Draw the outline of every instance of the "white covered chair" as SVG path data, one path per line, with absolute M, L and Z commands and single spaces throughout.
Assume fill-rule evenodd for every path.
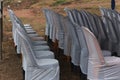
M 17 29 L 19 29 L 22 34 L 26 37 L 29 43 L 32 47 L 33 50 L 41 51 L 50 50 L 49 46 L 48 45 L 44 45 L 44 43 L 40 41 L 38 42 L 33 42 L 35 41 L 32 42 L 30 38 L 28 36 L 23 29 L 22 29 L 20 24 L 16 23 Z M 16 34 L 18 38 L 17 42 L 18 40 L 17 45 L 18 43 L 17 48 L 17 52 L 19 52 L 20 54 L 21 50 L 20 37 L 18 37 L 18 34 L 17 34 Z M 15 32 L 17 33 L 17 31 Z M 43 45 L 42 46 L 42 44 L 43 44 Z
M 82 30 L 82 27 L 79 27 L 79 25 L 75 24 L 76 26 L 76 32 L 78 36 L 78 42 L 80 46 L 79 50 L 80 48 L 80 55 L 79 53 L 80 57 L 79 61 L 80 59 L 79 63 L 81 63 L 79 65 L 81 70 L 83 74 L 87 75 L 88 69 L 87 71 L 88 67 L 88 60 L 89 54 L 87 45 L 85 39 L 84 34 Z M 110 53 L 112 52 L 107 51 L 103 50 L 105 51 L 102 50 L 103 55 L 106 56 L 110 56 Z
M 58 46 L 60 49 L 64 49 L 64 45 L 63 41 L 64 43 L 63 39 L 64 33 L 63 26 L 62 22 L 61 17 L 64 17 L 62 15 L 58 14 L 53 11 L 48 9 L 44 9 L 43 11 L 45 15 L 46 19 L 46 26 L 45 35 L 49 37 L 54 43 L 56 38 L 57 41 L 58 39 Z
M 14 20 L 18 20 L 20 22 L 22 21 L 18 18 L 17 17 L 11 9 L 8 9 L 8 10 L 10 17 L 11 20 L 13 25 L 13 29 L 14 31 L 16 27 L 14 25 Z M 26 30 L 27 32 L 27 29 L 30 29 L 33 31 L 32 27 L 30 25 L 26 24 L 25 23 L 24 27 Z M 36 33 L 35 30 L 34 33 Z M 27 27 L 27 28 L 26 29 L 26 27 Z M 28 28 L 28 27 L 29 27 L 30 28 Z M 28 32 L 29 34 L 29 31 Z
M 21 21 L 14 13 L 11 9 L 8 9 L 8 10 L 10 17 L 13 27 L 12 26 L 13 39 L 16 37 L 14 37 L 15 35 L 15 30 L 16 28 L 15 23 L 16 21 L 20 23 L 22 26 L 22 27 L 26 32 L 32 39 L 41 40 L 44 40 L 43 37 L 39 37 L 39 36 L 40 35 L 36 34 L 36 30 L 35 32 L 29 24 L 25 24 L 23 25 Z M 38 39 L 36 39 L 36 38 L 37 38 Z M 15 42 L 15 44 L 16 44 L 16 43 Z
M 17 31 L 19 35 L 20 38 L 21 36 L 20 41 L 20 42 L 22 46 L 21 48 L 22 48 L 23 64 L 23 68 L 25 72 L 25 80 L 59 80 L 59 64 L 57 60 L 53 59 L 48 59 L 43 57 L 42 59 L 42 57 L 38 59 L 38 58 L 35 57 L 35 54 L 31 47 L 31 46 L 24 35 L 17 29 Z M 39 52 L 40 54 L 42 53 L 40 52 Z
M 64 32 L 65 36 L 64 40 L 65 38 L 64 45 L 64 49 L 67 49 L 63 51 L 65 51 L 68 53 L 63 53 L 66 55 L 71 57 L 71 61 L 75 66 L 79 66 L 80 62 L 80 60 L 81 48 L 78 40 L 78 36 L 76 32 L 76 30 L 77 30 L 75 25 L 73 25 L 73 23 L 68 19 L 70 18 L 66 17 L 60 20 L 64 21 L 63 22 L 62 24 L 64 24 L 63 28 L 64 26 L 64 29 L 65 34 Z
M 119 48 L 120 44 L 119 46 L 120 41 L 119 36 L 119 31 L 117 31 L 117 29 L 115 25 L 112 20 L 108 17 L 106 16 L 102 16 L 103 21 L 105 26 L 105 29 L 107 32 L 108 37 L 111 45 L 109 45 L 111 51 L 114 52 L 118 52 L 119 54 Z M 113 20 L 114 20 L 114 19 L 113 18 Z M 116 22 L 117 22 L 117 21 L 116 20 Z M 119 30 L 119 29 L 118 28 L 118 30 Z
M 44 43 L 45 44 L 47 44 L 47 42 L 43 40 L 45 39 L 43 37 L 39 37 L 39 35 L 35 33 L 36 34 L 32 33 L 28 33 L 25 29 L 24 26 L 20 20 L 19 19 L 14 22 L 15 23 L 21 24 L 20 25 L 21 28 L 31 40 L 35 42 L 39 41 L 40 43 L 40 41 Z
M 20 45 L 19 45 L 19 41 L 18 40 L 19 40 L 19 37 L 16 35 L 16 29 L 18 27 L 17 24 L 21 25 L 19 26 L 23 30 L 24 33 L 28 37 L 29 41 L 31 41 L 33 45 L 37 45 L 35 46 L 35 50 L 49 50 L 49 47 L 47 46 L 47 42 L 46 41 L 43 41 L 42 37 L 37 37 L 38 36 L 38 34 L 27 34 L 27 33 L 24 27 L 24 25 L 22 24 L 22 22 L 20 21 L 21 20 L 14 15 L 14 13 L 12 12 L 12 10 L 9 10 L 10 15 L 12 22 L 14 25 L 13 25 L 13 28 L 14 30 L 13 30 L 13 34 L 15 34 L 13 35 L 14 36 L 14 42 L 15 42 L 15 44 L 17 46 L 17 53 L 19 54 L 20 53 Z M 38 46 L 38 45 L 41 45 L 42 47 Z M 31 36 L 31 38 L 29 36 Z M 44 45 L 43 47 L 42 45 Z M 31 39 L 33 39 L 31 40 Z M 28 25 L 27 26 L 28 26 Z M 35 35 L 36 35 L 36 36 Z M 38 47 L 37 47 L 38 46 Z
M 93 34 L 93 33 L 88 30 L 87 28 L 83 28 L 83 31 L 87 45 L 89 54 L 88 63 L 88 69 L 87 78 L 90 80 L 120 80 L 120 58 L 112 56 L 110 57 L 103 57 L 103 55 L 98 42 L 96 38 Z
M 22 36 L 26 39 L 29 44 L 28 45 L 30 46 L 31 50 L 34 50 L 32 51 L 36 54 L 33 54 L 37 57 L 35 58 L 54 58 L 54 53 L 48 50 L 46 50 L 48 49 L 43 46 L 39 46 L 35 47 L 37 46 L 34 47 L 30 42 L 28 39 L 23 33 L 20 28 L 17 28 L 16 30 L 17 32 L 16 33 L 19 38 L 18 42 L 19 40 L 19 45 L 21 45 L 17 47 L 21 49 L 20 50 L 21 52 L 22 45 L 21 44 L 21 40 L 20 42 L 21 38 L 19 35 L 21 33 Z M 19 24 L 18 25 L 19 27 Z M 38 47 L 40 48 L 37 48 Z
M 79 11 L 74 9 L 74 10 L 65 9 L 69 18 L 74 24 L 78 24 L 80 26 L 78 27 L 84 26 L 89 28 L 95 35 L 99 41 L 100 44 L 101 42 L 101 45 L 106 46 L 104 47 L 108 46 L 106 45 L 108 42 L 108 41 L 107 39 L 106 41 L 106 36 L 102 30 L 103 28 L 102 29 L 103 24 L 102 23 L 98 17 L 98 15 L 96 18 L 96 15 L 92 15 L 92 14 L 83 10 Z M 106 49 L 105 47 L 105 50 L 103 50 L 103 54 L 106 56 L 110 56 L 111 54 L 111 52 L 106 50 Z M 102 43 L 102 42 L 105 42 L 103 44 Z M 104 44 L 106 42 L 107 42 L 106 44 Z M 77 18 L 79 19 L 76 19 Z M 103 33 L 100 33 L 101 32 Z

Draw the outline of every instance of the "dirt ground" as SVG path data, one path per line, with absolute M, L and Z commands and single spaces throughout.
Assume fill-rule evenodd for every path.
M 3 58 L 1 62 L 0 60 L 0 80 L 22 80 L 22 76 L 21 72 L 22 74 L 21 64 L 21 60 L 16 54 L 13 42 L 13 39 L 12 41 L 10 34 L 11 36 L 11 32 L 7 32 L 6 35 L 4 31 L 4 33 L 3 50 L 2 56 Z

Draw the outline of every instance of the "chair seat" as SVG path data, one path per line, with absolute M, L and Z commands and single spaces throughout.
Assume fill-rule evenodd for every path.
M 104 57 L 106 64 L 113 64 L 111 65 L 115 64 L 119 64 L 120 66 L 120 58 L 119 57 L 111 56 L 112 57 L 108 56 L 110 57 Z
M 90 66 L 92 66 L 88 68 L 88 75 L 89 73 L 88 78 L 90 80 L 120 80 L 120 76 L 119 78 L 120 74 L 120 68 L 119 70 L 120 66 L 120 58 L 112 56 L 113 57 L 104 57 L 105 61 L 105 64 L 103 65 L 99 65 L 95 63 L 89 63 Z
M 32 37 L 30 38 L 34 41 L 38 41 L 36 40 L 40 41 L 44 41 L 44 37 Z
M 36 31 L 27 31 L 27 34 L 36 34 Z
M 31 80 L 59 80 L 59 67 L 55 68 L 57 69 L 51 69 L 51 68 L 46 70 L 36 69 L 34 69 L 34 73 L 32 73 L 32 75 Z
M 31 27 L 30 24 L 24 24 L 25 27 Z
M 102 50 L 103 55 L 104 57 L 107 56 L 111 56 L 112 54 L 110 51 L 106 50 Z
M 37 60 L 37 62 L 39 66 L 40 67 L 28 67 L 26 73 L 26 77 L 27 79 L 25 80 L 59 80 L 59 65 L 57 60 L 53 59 L 41 59 Z
M 39 37 L 39 35 L 37 34 L 28 34 L 29 37 Z
M 25 30 L 28 31 L 36 31 L 31 28 L 29 28 Z
M 36 60 L 38 64 L 38 65 L 42 67 L 43 65 L 43 68 L 48 67 L 46 69 L 53 66 L 53 67 L 57 67 L 58 65 L 58 61 L 55 59 L 38 59 Z
M 36 45 L 47 45 L 47 42 L 45 41 L 33 41 L 33 44 Z
M 36 46 L 33 46 L 33 50 L 39 51 L 41 50 L 45 51 L 43 50 L 50 50 L 49 46 L 46 45 L 42 46 L 44 45 L 40 45 Z
M 36 58 L 41 59 L 49 58 L 54 59 L 54 53 L 50 51 L 34 51 L 35 53 Z

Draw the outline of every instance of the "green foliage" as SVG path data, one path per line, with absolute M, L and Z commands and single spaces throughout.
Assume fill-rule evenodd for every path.
M 60 4 L 64 4 L 68 1 L 64 0 L 55 0 L 55 3 L 53 3 L 53 6 L 62 5 Z

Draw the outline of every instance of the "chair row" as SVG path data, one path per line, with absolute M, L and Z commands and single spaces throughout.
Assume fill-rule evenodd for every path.
M 102 13 L 102 18 L 104 23 L 107 27 L 106 31 L 107 30 L 108 30 L 107 35 L 109 35 L 109 38 L 112 45 L 111 47 L 111 51 L 116 52 L 117 52 L 117 55 L 120 56 L 120 47 L 119 49 L 120 45 L 120 36 L 119 38 L 120 33 L 120 29 L 118 28 L 120 28 L 119 23 L 120 25 L 120 15 L 117 11 L 105 8 L 101 7 L 100 6 L 101 15 Z
M 67 9 L 65 9 L 67 13 L 67 14 L 71 21 L 81 26 L 84 26 L 90 29 L 90 31 L 92 31 L 97 38 L 100 44 L 102 49 L 105 50 L 110 50 L 110 48 L 108 46 L 110 41 L 109 41 L 107 33 L 105 29 L 103 28 L 105 28 L 104 25 L 104 24 L 101 18 L 98 16 L 94 14 L 92 14 L 88 12 L 87 12 L 84 10 L 80 10 L 80 11 L 75 9 L 71 10 Z
M 92 31 L 97 38 L 100 44 L 102 49 L 105 50 L 111 51 L 113 54 L 114 56 L 116 52 L 118 57 L 120 54 L 120 49 L 119 51 L 120 47 L 119 49 L 120 45 L 120 40 L 119 33 L 120 35 L 119 26 L 120 17 L 118 12 L 110 9 L 107 9 L 100 7 L 100 10 L 102 14 L 102 17 L 90 13 L 85 11 L 86 10 L 81 10 L 79 11 L 75 9 L 72 10 L 66 9 L 67 14 L 71 20 L 73 22 L 81 26 L 85 26 L 91 30 L 89 31 Z
M 22 65 L 23 69 L 25 72 L 25 80 L 59 80 L 59 62 L 55 59 L 54 58 L 54 53 L 50 51 L 50 50 L 49 46 L 48 46 L 46 41 L 44 41 L 44 38 L 39 36 L 32 28 L 29 24 L 23 25 L 22 21 L 17 17 L 11 9 L 8 9 L 8 10 L 12 24 L 12 28 L 13 38 L 15 45 L 17 48 L 17 52 L 18 54 L 22 53 Z
M 74 26 L 71 24 L 71 22 L 73 23 L 80 26 L 88 26 L 83 23 L 84 25 L 80 25 L 77 23 L 76 22 L 73 22 L 73 19 L 69 19 L 72 18 L 73 16 L 70 16 L 70 15 L 73 15 L 71 13 L 69 14 L 70 10 L 69 11 L 68 10 L 66 10 L 68 14 L 68 16 L 66 17 L 57 13 L 51 10 L 48 10 L 48 9 L 44 9 L 44 12 L 46 17 L 46 22 L 47 22 L 46 24 L 48 25 L 46 25 L 46 35 L 49 36 L 49 37 L 54 42 L 56 38 L 58 40 L 58 44 L 59 46 L 58 47 L 64 50 L 64 54 L 71 57 L 71 60 L 73 64 L 78 66 L 79 65 L 79 53 L 80 53 L 80 50 L 79 50 L 80 49 L 80 46 L 78 45 L 78 39 L 77 40 L 78 36 L 76 36 L 76 31 L 74 30 L 74 28 L 70 29 L 70 26 Z M 96 18 L 95 18 L 97 23 L 98 22 L 100 25 L 99 25 L 100 26 L 99 29 L 100 29 L 99 33 L 98 33 L 99 35 L 98 36 L 99 36 L 99 39 L 101 39 L 101 42 L 106 41 L 107 43 L 108 41 L 106 40 L 106 37 L 104 37 L 105 36 L 105 33 L 103 32 L 103 28 L 101 28 L 102 27 L 102 22 L 100 18 L 98 18 L 98 16 L 95 16 Z M 111 55 L 111 52 L 110 51 L 105 51 L 104 49 L 103 52 L 104 55 Z M 89 22 L 91 25 L 90 27 L 94 26 L 95 27 L 96 27 L 95 24 L 94 25 L 92 25 L 93 23 L 91 23 Z M 78 12 L 77 10 L 74 10 Z M 81 18 L 81 20 L 84 20 Z M 77 20 L 81 22 L 80 20 Z M 80 19 L 80 17 L 78 19 Z M 97 30 L 96 32 L 98 32 Z M 99 33 L 101 33 L 100 35 Z M 101 25 L 100 22 L 101 22 Z M 66 20 L 66 19 L 68 19 Z M 67 27 L 67 26 L 69 26 Z M 100 32 L 100 31 L 102 31 Z M 52 36 L 54 36 L 52 37 Z M 101 37 L 101 36 L 103 36 Z M 78 13 L 79 14 L 79 13 Z M 77 18 L 77 17 L 76 17 Z M 75 19 L 75 18 L 74 19 Z M 84 21 L 85 22 L 85 21 Z M 89 26 L 89 25 L 88 25 Z M 102 38 L 102 39 L 101 38 Z M 100 41 L 100 40 L 99 40 Z M 104 42 L 105 43 L 105 42 Z M 104 44 L 105 45 L 105 44 Z M 76 56 L 76 57 L 75 57 Z M 78 57 L 78 58 L 77 58 Z
M 56 38 L 58 41 L 58 47 L 64 50 L 64 54 L 71 57 L 71 61 L 74 65 L 79 66 L 82 72 L 82 73 L 87 75 L 87 79 L 92 80 L 118 80 L 120 79 L 119 75 L 120 71 L 119 72 L 120 61 L 119 63 L 120 58 L 113 56 L 111 56 L 111 52 L 108 50 L 111 50 L 111 46 L 110 48 L 108 47 L 112 45 L 107 31 L 109 30 L 107 29 L 109 26 L 106 26 L 102 18 L 96 15 L 94 15 L 85 11 L 79 11 L 75 9 L 71 10 L 69 9 L 65 9 L 66 13 L 67 11 L 67 16 L 64 16 L 53 11 L 49 9 L 45 9 L 43 10 L 46 18 L 46 35 L 54 42 Z M 101 50 L 101 48 L 103 49 L 107 49 L 105 50 Z M 106 21 L 108 21 L 107 19 Z M 110 25 L 110 21 L 109 24 Z

